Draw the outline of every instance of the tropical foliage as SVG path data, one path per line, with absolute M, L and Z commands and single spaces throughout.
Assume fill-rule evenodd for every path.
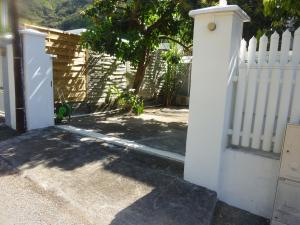
M 120 61 L 130 61 L 137 69 L 132 89 L 138 94 L 145 74 L 146 68 L 150 61 L 151 52 L 156 49 L 163 40 L 171 39 L 178 42 L 186 48 L 191 42 L 192 38 L 193 20 L 189 18 L 188 13 L 191 9 L 208 5 L 198 1 L 170 0 L 151 0 L 147 1 L 139 0 L 97 0 L 85 11 L 85 15 L 93 21 L 93 25 L 89 29 L 83 36 L 85 46 L 90 48 L 98 52 L 105 53 L 116 56 Z

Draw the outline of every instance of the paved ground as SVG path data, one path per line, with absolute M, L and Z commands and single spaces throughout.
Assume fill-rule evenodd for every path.
M 73 118 L 70 124 L 76 127 L 92 130 L 104 134 L 137 142 L 137 143 L 162 150 L 168 151 L 185 155 L 186 136 L 187 132 L 188 110 L 186 109 L 174 109 L 150 108 L 145 110 L 144 114 L 138 116 L 130 115 L 108 116 L 98 116 L 94 115 L 76 118 Z
M 224 203 L 219 201 L 217 204 L 213 220 L 212 225 L 269 225 L 271 222 L 267 219 L 257 216 L 254 215 L 248 212 L 228 205 Z
M 75 135 L 52 128 L 42 131 L 38 131 L 0 143 L 0 156 L 11 163 L 13 167 L 18 169 L 23 176 L 44 188 L 47 192 L 51 192 L 63 199 L 83 214 L 91 223 L 105 225 L 105 224 L 118 225 L 134 224 L 141 225 L 162 225 L 177 225 L 209 224 L 212 217 L 216 199 L 215 193 L 203 188 L 188 183 L 179 178 L 182 173 L 182 165 L 152 157 L 134 153 L 87 138 Z
M 17 135 L 17 133 L 11 129 L 9 129 L 6 125 L 5 127 L 4 121 L 5 123 L 4 117 L 0 116 L 0 141 L 2 141 L 15 136 Z
M 43 224 L 52 225 L 56 224 L 63 225 L 72 225 L 70 224 L 86 225 L 90 224 L 81 213 L 69 204 L 61 199 L 54 196 L 50 193 L 50 194 L 30 181 L 17 175 L 0 176 L 0 225 L 32 225 L 30 224 L 38 225 Z
M 59 130 L 51 128 L 41 131 L 37 131 L 14 138 L 6 137 L 7 141 L 0 141 L 0 225 L 39 224 L 110 224 L 114 225 L 173 224 L 207 224 L 209 219 L 213 216 L 213 225 L 268 225 L 269 221 L 225 204 L 218 201 L 214 216 L 212 210 L 215 200 L 215 194 L 203 188 L 189 184 L 181 180 L 183 170 L 182 165 L 153 157 L 135 153 L 88 138 L 83 137 Z

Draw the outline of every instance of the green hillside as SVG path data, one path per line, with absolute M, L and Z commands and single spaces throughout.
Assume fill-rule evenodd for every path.
M 88 25 L 88 21 L 79 14 L 92 0 L 18 0 L 20 14 L 23 22 L 28 22 L 33 24 L 65 30 L 74 29 L 85 27 Z

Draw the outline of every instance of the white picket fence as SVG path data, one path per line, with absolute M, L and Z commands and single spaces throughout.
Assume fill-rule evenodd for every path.
M 271 37 L 269 51 L 267 51 L 268 43 L 268 39 L 265 35 L 260 38 L 258 52 L 256 51 L 257 47 L 257 40 L 253 37 L 249 42 L 248 51 L 246 47 L 248 45 L 244 39 L 241 44 L 240 61 L 235 86 L 232 126 L 229 132 L 231 139 L 230 141 L 231 145 L 277 153 L 280 153 L 282 141 L 285 129 L 287 123 L 300 123 L 300 118 L 300 27 L 294 32 L 293 47 L 291 51 L 291 32 L 285 31 L 282 35 L 280 50 L 278 52 L 279 36 L 275 31 Z

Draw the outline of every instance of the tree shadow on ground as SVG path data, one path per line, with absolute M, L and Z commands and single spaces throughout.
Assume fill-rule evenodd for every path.
M 94 177 L 97 181 L 93 180 L 91 185 L 97 185 L 97 189 L 101 190 L 101 184 L 104 185 L 109 181 L 114 185 L 120 185 L 113 174 L 123 177 L 122 182 L 123 188 L 113 187 L 111 191 L 106 192 L 103 190 L 102 194 L 106 195 L 107 201 L 102 204 L 112 204 L 110 201 L 110 192 L 114 190 L 121 193 L 112 193 L 119 198 L 128 198 L 127 194 L 132 192 L 129 188 L 134 188 L 133 192 L 135 197 L 129 199 L 130 204 L 113 212 L 114 213 L 112 225 L 123 224 L 156 224 L 172 225 L 181 224 L 200 224 L 207 225 L 205 221 L 209 219 L 206 215 L 212 212 L 214 205 L 215 193 L 201 187 L 190 184 L 178 178 L 182 177 L 183 165 L 178 163 L 139 153 L 110 146 L 105 143 L 69 133 L 54 128 L 50 128 L 45 130 L 37 131 L 0 143 L 0 157 L 11 163 L 12 167 L 24 170 L 37 168 L 40 166 L 48 168 L 56 168 L 63 171 L 73 171 L 88 164 L 97 164 L 98 175 Z M 151 189 L 150 193 L 139 189 L 145 186 L 145 185 Z M 132 181 L 138 186 L 132 186 Z M 140 191 L 134 192 L 135 189 Z M 116 205 L 113 207 L 120 207 Z
M 4 124 L 5 122 L 5 118 L 1 116 L 0 117 L 0 141 L 3 141 L 16 136 L 18 135 L 18 133 L 12 129 L 8 127 Z
M 181 179 L 183 171 L 183 165 L 156 157 L 134 152 L 121 148 L 115 146 L 111 146 L 106 143 L 53 128 L 34 131 L 18 137 L 0 143 L 0 157 L 4 158 L 6 162 L 9 162 L 12 168 L 21 169 L 30 169 L 40 166 L 48 168 L 55 168 L 61 171 L 74 171 L 88 164 L 97 164 L 98 168 L 95 173 L 99 170 L 108 172 L 101 172 L 95 177 L 98 181 L 93 180 L 91 185 L 97 185 L 96 190 L 105 195 L 107 193 L 101 189 L 101 184 L 106 184 L 108 175 L 113 185 L 121 185 L 110 174 L 120 175 L 126 179 L 122 180 L 122 188 L 115 187 L 112 189 L 120 193 L 113 192 L 112 196 L 120 196 L 116 198 L 127 198 L 127 188 L 131 186 L 125 182 L 136 181 L 136 185 L 142 184 L 152 187 L 150 193 L 146 192 L 139 193 L 132 199 L 130 204 L 113 212 L 113 219 L 110 225 L 127 225 L 131 224 L 148 225 L 157 225 L 161 224 L 168 225 L 191 225 L 196 224 L 207 225 L 212 216 L 216 198 L 216 193 L 203 188 L 186 182 Z M 108 202 L 100 203 L 100 205 L 111 204 L 110 199 L 110 195 L 106 197 Z M 61 180 L 61 186 L 65 180 Z
M 11 139 L 5 142 L 0 143 L 0 156 L 11 162 L 12 165 L 16 168 L 20 168 L 26 164 L 27 168 L 32 168 L 41 165 L 52 168 L 55 167 L 64 170 L 72 170 L 94 162 L 98 162 L 108 167 L 110 161 L 117 165 L 117 162 L 128 163 L 132 163 L 137 166 L 159 169 L 167 173 L 178 176 L 181 176 L 184 167 L 179 163 L 169 161 L 152 156 L 130 151 L 120 147 L 108 145 L 107 143 L 93 139 L 73 134 L 68 132 L 53 128 L 49 128 L 42 130 L 37 130 L 23 135 L 16 139 Z
M 154 119 L 145 119 L 137 117 L 131 116 L 122 116 L 116 117 L 112 119 L 104 116 L 87 116 L 89 117 L 76 118 L 72 120 L 71 125 L 81 128 L 86 129 L 91 129 L 99 133 L 116 137 L 129 140 L 136 141 L 137 143 L 167 151 L 174 152 L 185 156 L 185 149 L 187 133 L 187 123 L 183 122 L 166 122 L 158 121 Z

